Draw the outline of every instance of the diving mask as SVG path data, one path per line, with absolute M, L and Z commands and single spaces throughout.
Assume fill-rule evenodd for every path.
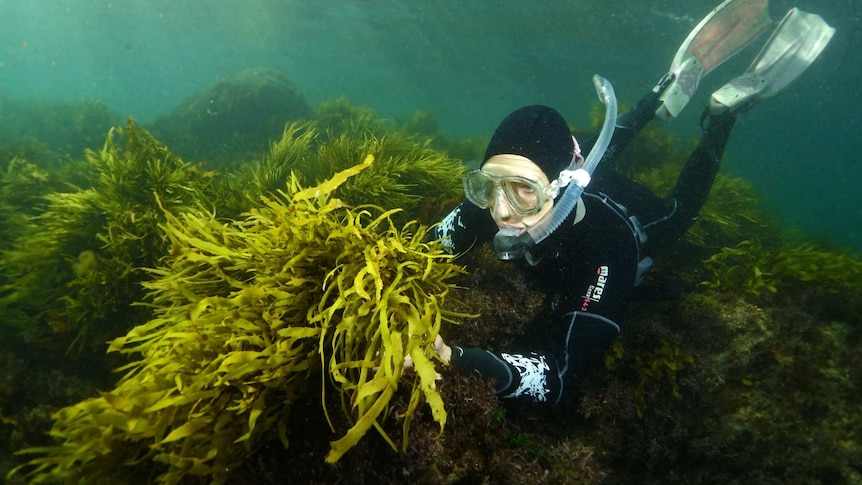
M 503 196 L 514 211 L 521 215 L 526 216 L 537 214 L 548 200 L 553 200 L 559 192 L 559 184 L 542 185 L 537 181 L 518 176 L 498 176 L 478 169 L 470 172 L 464 177 L 463 183 L 467 199 L 480 208 L 487 209 L 493 204 L 495 197 Z

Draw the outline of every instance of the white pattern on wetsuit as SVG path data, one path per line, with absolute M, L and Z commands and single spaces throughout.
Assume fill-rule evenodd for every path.
M 543 402 L 547 400 L 547 395 L 550 390 L 547 385 L 547 380 L 546 373 L 549 369 L 544 357 L 540 355 L 531 357 L 524 356 L 519 354 L 513 354 L 501 353 L 502 358 L 515 367 L 520 377 L 518 388 L 511 394 L 504 397 L 515 398 L 526 395 L 532 398 L 537 402 Z
M 452 252 L 453 246 L 451 236 L 454 232 L 456 223 L 463 228 L 464 227 L 460 219 L 460 206 L 452 210 L 448 215 L 443 218 L 441 222 L 437 227 L 436 234 L 438 239 L 442 239 L 445 246 Z

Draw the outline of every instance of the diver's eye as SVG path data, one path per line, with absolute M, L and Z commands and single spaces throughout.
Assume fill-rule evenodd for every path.
M 535 189 L 531 186 L 527 184 L 518 182 L 511 182 L 511 188 L 515 195 L 516 195 L 523 200 L 535 199 L 536 195 Z

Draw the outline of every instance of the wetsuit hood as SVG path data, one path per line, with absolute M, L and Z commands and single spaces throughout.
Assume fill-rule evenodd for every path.
M 519 155 L 527 158 L 540 167 L 550 180 L 556 179 L 561 171 L 567 168 L 572 160 L 575 148 L 573 138 L 566 122 L 560 113 L 550 107 L 539 105 L 532 105 L 518 109 L 507 116 L 499 125 L 489 143 L 485 153 L 483 164 L 495 155 L 508 154 Z

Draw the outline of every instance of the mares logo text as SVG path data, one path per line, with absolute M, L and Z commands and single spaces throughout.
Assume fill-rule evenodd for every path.
M 591 302 L 599 302 L 601 298 L 608 280 L 609 272 L 608 266 L 599 266 L 597 269 L 597 279 L 595 284 L 589 286 L 583 298 L 583 302 L 581 307 L 581 311 L 587 311 Z

